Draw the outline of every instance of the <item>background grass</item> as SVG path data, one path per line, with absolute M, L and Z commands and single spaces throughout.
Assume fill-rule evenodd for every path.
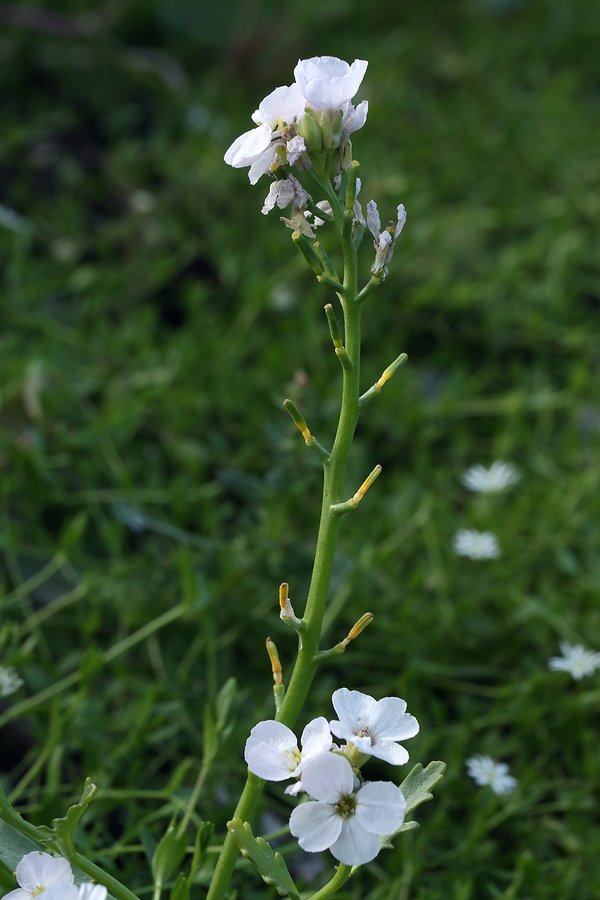
M 387 282 L 367 303 L 365 329 L 365 389 L 401 350 L 410 360 L 361 419 L 348 475 L 349 493 L 377 462 L 385 472 L 356 515 L 344 521 L 324 640 L 334 644 L 367 608 L 376 621 L 344 657 L 322 670 L 303 720 L 330 712 L 330 692 L 338 686 L 405 697 L 422 730 L 410 746 L 412 762 L 444 759 L 449 770 L 433 801 L 420 811 L 421 826 L 359 873 L 339 896 L 356 900 L 593 899 L 599 892 L 597 677 L 578 683 L 546 668 L 561 639 L 600 646 L 598 326 L 600 268 L 598 252 L 599 22 L 593 0 L 428 0 L 375 8 L 355 0 L 225 4 L 127 0 L 90 5 L 66 2 L 3 4 L 0 49 L 7 96 L 1 111 L 2 259 L 5 275 L 0 343 L 2 578 L 0 662 L 18 668 L 26 685 L 4 704 L 0 780 L 22 813 L 39 824 L 65 812 L 88 774 L 102 789 L 80 836 L 80 847 L 145 897 L 148 883 L 146 856 L 195 778 L 204 743 L 204 709 L 231 675 L 240 689 L 199 803 L 198 818 L 215 820 L 217 845 L 244 777 L 240 751 L 251 725 L 273 713 L 264 639 L 270 632 L 287 667 L 295 644 L 276 616 L 277 585 L 286 579 L 298 609 L 306 596 L 320 497 L 320 472 L 280 406 L 292 395 L 323 443 L 333 436 L 340 381 L 321 308 L 331 297 L 307 272 L 278 219 L 259 215 L 267 184 L 249 188 L 245 173 L 226 168 L 221 156 L 265 93 L 290 79 L 297 58 L 323 54 L 370 60 L 360 98 L 370 99 L 369 121 L 353 142 L 363 178 L 362 199 L 376 198 L 385 219 L 402 200 L 410 215 Z M 522 484 L 492 501 L 470 496 L 459 483 L 465 467 L 500 458 L 516 463 Z M 520 786 L 503 799 L 467 779 L 463 761 L 477 751 L 508 761 Z M 453 556 L 450 543 L 459 526 L 494 530 L 502 548 L 501 559 L 478 563 Z M 290 811 L 277 786 L 266 794 L 262 831 L 278 829 Z M 282 844 L 300 884 L 330 863 Z M 237 882 L 238 898 L 269 897 L 273 893 L 242 865 Z M 174 608 L 170 623 L 115 656 L 129 636 Z M 38 695 L 74 672 L 69 685 L 41 703 Z

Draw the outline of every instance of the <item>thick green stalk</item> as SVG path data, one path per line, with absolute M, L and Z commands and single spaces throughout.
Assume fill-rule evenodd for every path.
M 357 300 L 358 288 L 357 255 L 348 228 L 344 228 L 344 216 L 338 200 L 329 182 L 328 194 L 331 198 L 336 229 L 341 241 L 344 260 L 344 290 L 342 302 L 345 331 L 345 346 L 351 365 L 343 367 L 343 382 L 341 407 L 335 439 L 329 460 L 324 466 L 323 498 L 311 580 L 304 617 L 305 629 L 302 633 L 302 641 L 283 703 L 277 716 L 278 720 L 293 728 L 304 704 L 318 665 L 314 658 L 319 649 L 322 625 L 329 589 L 339 527 L 340 517 L 331 507 L 341 502 L 346 467 L 359 414 L 360 372 L 360 327 L 361 307 Z M 237 845 L 232 835 L 227 834 L 206 900 L 223 900 L 238 854 Z M 264 785 L 264 781 L 249 773 L 247 782 L 232 818 L 248 821 L 252 816 Z

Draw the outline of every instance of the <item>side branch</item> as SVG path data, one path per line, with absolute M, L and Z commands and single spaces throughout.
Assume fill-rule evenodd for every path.
M 365 480 L 353 496 L 347 501 L 338 504 L 334 504 L 330 507 L 332 512 L 339 514 L 345 513 L 355 509 L 371 486 L 378 477 L 382 470 L 381 465 L 377 465 Z
M 307 446 L 314 450 L 321 461 L 324 465 L 328 464 L 330 459 L 330 454 L 316 439 L 310 431 L 304 418 L 291 399 L 286 399 L 283 404 L 284 407 L 301 433 Z
M 374 397 L 380 393 L 383 387 L 393 376 L 399 367 L 403 365 L 407 359 L 407 353 L 402 353 L 386 368 L 376 383 L 359 398 L 359 407 L 364 408 Z

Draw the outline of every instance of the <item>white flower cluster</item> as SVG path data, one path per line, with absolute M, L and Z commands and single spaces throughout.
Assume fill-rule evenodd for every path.
M 367 118 L 368 104 L 365 100 L 355 108 L 351 102 L 363 79 L 368 63 L 363 60 L 355 60 L 351 65 L 337 58 L 326 56 L 299 61 L 294 70 L 295 84 L 276 88 L 262 101 L 251 117 L 257 126 L 236 139 L 225 153 L 224 161 L 235 168 L 248 166 L 250 184 L 255 184 L 261 176 L 286 165 L 302 167 L 310 167 L 309 152 L 318 152 L 324 144 L 329 144 L 329 149 L 344 147 L 351 134 L 363 126 Z
M 378 701 L 366 694 L 342 688 L 333 692 L 332 703 L 339 718 L 329 722 L 322 716 L 306 725 L 301 737 L 301 750 L 293 732 L 286 726 L 274 720 L 262 721 L 253 728 L 245 746 L 244 756 L 251 772 L 266 780 L 277 781 L 295 778 L 296 782 L 286 789 L 286 793 L 294 795 L 304 792 L 311 798 L 293 810 L 290 819 L 290 830 L 304 850 L 311 852 L 328 850 L 341 862 L 348 865 L 361 865 L 375 858 L 381 849 L 383 837 L 394 835 L 403 824 L 406 803 L 400 788 L 390 782 L 361 782 L 357 774 L 360 767 L 371 755 L 395 765 L 407 763 L 408 753 L 398 742 L 413 737 L 420 730 L 417 720 L 406 712 L 406 701 L 396 697 L 387 697 Z M 332 736 L 346 742 L 342 747 L 334 745 Z
M 54 857 L 41 851 L 32 851 L 24 856 L 17 865 L 15 875 L 20 887 L 4 895 L 4 900 L 30 900 L 41 896 L 45 900 L 106 900 L 107 891 L 105 887 L 88 883 L 83 884 L 78 887 L 74 885 L 74 876 L 68 861 L 60 857 Z
M 6 697 L 17 691 L 23 684 L 23 680 L 19 675 L 14 668 L 0 666 L 0 698 Z

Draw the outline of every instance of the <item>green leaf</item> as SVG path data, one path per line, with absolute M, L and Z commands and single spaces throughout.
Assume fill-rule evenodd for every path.
M 74 832 L 81 818 L 97 792 L 97 786 L 87 777 L 79 802 L 69 807 L 64 817 L 53 819 L 52 827 L 42 826 L 38 828 L 40 839 L 47 847 L 54 849 L 71 860 L 76 852 L 74 844 Z
M 406 807 L 405 816 L 423 803 L 433 798 L 430 791 L 442 777 L 446 768 L 446 763 L 439 761 L 431 761 L 424 770 L 420 763 L 415 766 L 401 784 L 400 788 L 406 800 Z M 417 821 L 406 821 L 396 834 L 412 830 L 418 827 Z M 392 844 L 386 844 L 389 848 Z
M 235 839 L 243 856 L 251 861 L 265 882 L 273 886 L 281 896 L 288 897 L 292 900 L 300 900 L 300 896 L 281 854 L 274 852 L 270 846 L 264 839 L 254 837 L 250 824 L 242 821 L 238 818 L 227 823 L 228 829 Z
M 400 788 L 406 800 L 406 815 L 423 803 L 433 798 L 430 790 L 441 780 L 447 765 L 440 761 L 431 761 L 425 769 L 417 763 L 401 784 Z
M 16 831 L 13 827 L 0 820 L 0 859 L 7 867 L 12 872 L 14 872 L 17 864 L 26 853 L 40 849 L 33 841 Z
M 188 885 L 191 886 L 202 863 L 211 837 L 214 829 L 213 823 L 209 822 L 202 822 L 198 826 L 188 881 Z
M 174 884 L 169 896 L 169 900 L 190 900 L 190 889 L 188 885 L 188 879 L 184 873 L 180 873 Z
M 187 844 L 187 837 L 185 833 L 179 835 L 174 825 L 170 826 L 157 845 L 152 858 L 151 869 L 155 883 L 161 886 L 166 882 L 175 869 L 179 866 L 185 855 Z

